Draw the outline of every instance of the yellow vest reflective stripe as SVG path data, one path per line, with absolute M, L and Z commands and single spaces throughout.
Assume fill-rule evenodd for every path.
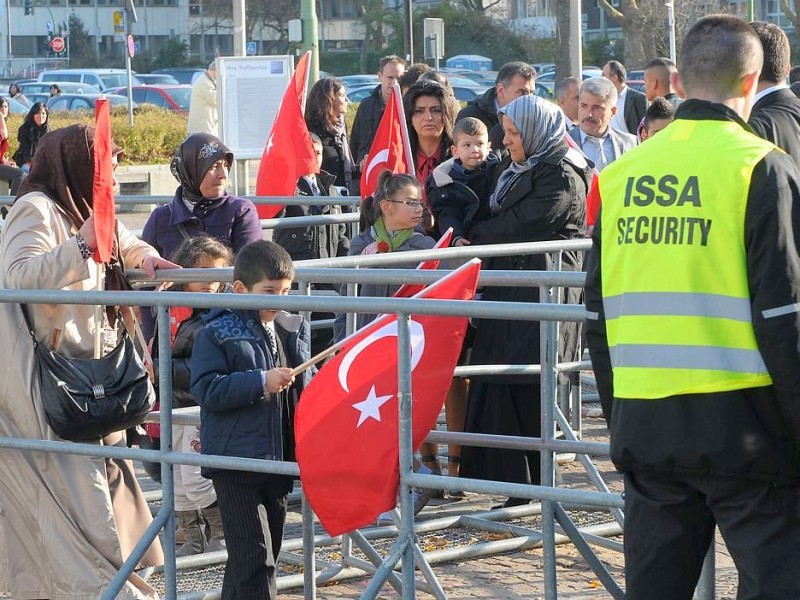
M 601 254 L 603 301 L 616 398 L 658 399 L 681 394 L 718 392 L 770 385 L 771 381 L 758 349 L 752 324 L 744 238 L 744 218 L 753 168 L 774 146 L 745 131 L 739 124 L 731 121 L 696 121 L 679 119 L 648 141 L 605 167 L 598 182 L 602 199 L 601 223 L 603 236 Z

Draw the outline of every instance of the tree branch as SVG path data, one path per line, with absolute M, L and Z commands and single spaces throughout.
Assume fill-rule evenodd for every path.
M 612 6 L 608 0 L 598 0 L 608 15 L 618 22 L 622 25 L 627 19 L 626 15 Z
M 781 0 L 780 3 L 783 11 L 789 20 L 796 24 L 798 18 L 797 11 L 791 8 L 788 0 Z

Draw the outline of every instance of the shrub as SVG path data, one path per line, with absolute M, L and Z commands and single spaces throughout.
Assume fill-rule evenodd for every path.
M 123 106 L 114 107 L 111 112 L 112 135 L 114 142 L 124 150 L 121 164 L 144 164 L 169 163 L 177 147 L 187 134 L 187 116 L 149 105 L 143 105 L 136 109 L 133 128 L 129 124 L 127 108 Z M 50 112 L 50 130 L 58 129 L 76 123 L 94 124 L 94 114 L 88 111 L 62 112 Z M 11 114 L 8 120 L 10 139 L 9 156 L 13 155 L 19 145 L 17 132 L 24 119 L 23 114 Z

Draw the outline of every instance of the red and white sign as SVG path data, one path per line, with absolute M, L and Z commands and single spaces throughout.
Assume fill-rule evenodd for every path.
M 54 53 L 61 53 L 65 48 L 65 42 L 64 38 L 60 37 L 54 37 L 50 42 L 50 46 Z

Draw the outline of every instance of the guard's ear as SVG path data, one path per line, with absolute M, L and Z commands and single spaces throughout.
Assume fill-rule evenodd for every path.
M 678 95 L 681 99 L 686 99 L 687 95 L 684 88 L 681 77 L 679 72 L 674 72 L 670 74 L 670 82 L 672 86 L 675 90 Z

